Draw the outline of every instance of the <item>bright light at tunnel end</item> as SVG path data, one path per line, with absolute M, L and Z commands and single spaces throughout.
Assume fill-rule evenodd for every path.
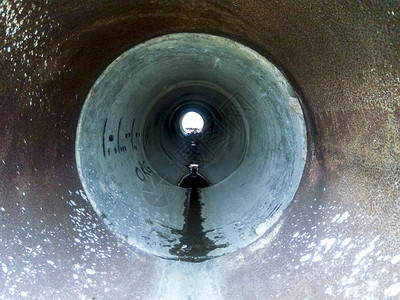
M 204 120 L 202 116 L 198 113 L 193 111 L 188 111 L 190 112 L 185 113 L 181 119 L 180 122 L 181 127 L 182 131 L 186 134 L 190 134 L 199 133 L 203 130 L 204 124 Z

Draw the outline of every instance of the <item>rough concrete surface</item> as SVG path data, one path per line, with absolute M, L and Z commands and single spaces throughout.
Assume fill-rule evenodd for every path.
M 400 133 L 399 109 L 400 103 L 400 1 L 369 1 L 178 1 L 2 1 L 0 7 L 0 67 L 2 71 L 0 78 L 0 134 L 0 299 L 66 299 L 70 298 L 93 299 L 300 299 L 343 298 L 392 299 L 400 296 Z M 221 257 L 196 264 L 161 259 L 134 249 L 107 230 L 90 205 L 79 180 L 75 158 L 75 135 L 80 112 L 90 88 L 105 69 L 114 59 L 135 45 L 154 37 L 176 32 L 200 32 L 229 37 L 253 49 L 278 65 L 301 96 L 308 130 L 308 156 L 302 180 L 293 201 L 267 233 L 252 245 Z

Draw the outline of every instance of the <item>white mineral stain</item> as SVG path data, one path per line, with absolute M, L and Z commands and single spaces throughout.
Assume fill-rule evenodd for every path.
M 334 243 L 335 243 L 336 239 L 334 238 L 326 238 L 321 241 L 321 246 L 324 246 L 325 248 L 324 254 L 326 254 L 331 248 Z
M 306 255 L 301 258 L 300 257 L 300 262 L 304 262 L 310 259 L 312 257 L 310 256 L 312 255 L 308 254 Z
M 336 253 L 334 257 L 334 259 L 338 259 L 343 253 L 343 251 L 340 251 Z
M 395 256 L 391 259 L 391 262 L 393 265 L 398 263 L 399 261 L 400 263 L 400 254 L 399 254 Z
M 395 283 L 397 284 L 394 284 L 388 287 L 385 291 L 385 297 L 393 297 L 400 293 L 400 283 Z
M 342 247 L 344 247 L 350 243 L 351 242 L 351 238 L 346 238 L 346 240 L 345 238 L 341 244 Z
M 320 255 L 319 253 L 315 255 L 312 260 L 314 262 L 322 261 L 323 258 L 321 254 Z
M 7 265 L 6 264 L 2 264 L 2 269 L 4 273 L 7 273 L 8 271 Z
M 340 218 L 341 214 L 337 214 L 331 221 L 331 223 L 334 223 Z
M 373 241 L 371 241 L 371 242 L 367 248 L 363 250 L 358 254 L 357 254 L 354 263 L 353 261 L 353 265 L 358 265 L 364 257 L 371 253 L 374 250 L 376 241 L 380 238 L 380 235 L 379 235 L 375 237 Z
M 371 292 L 376 289 L 379 285 L 379 281 L 377 280 L 373 281 L 366 281 L 367 285 L 368 283 L 368 287 L 367 291 Z
M 86 273 L 89 275 L 93 275 L 97 272 L 95 270 L 91 269 L 86 269 Z
M 262 249 L 269 243 L 274 239 L 277 234 L 283 223 L 281 220 L 279 223 L 275 224 L 274 229 L 270 233 L 265 236 L 261 236 L 257 241 L 253 243 L 250 247 L 251 252 L 254 252 L 260 249 Z M 261 234 L 262 235 L 269 228 L 279 219 L 282 214 L 282 212 L 278 213 L 276 213 L 273 217 L 258 227 L 258 230 L 256 229 L 257 234 Z
M 347 210 L 346 212 L 342 214 L 342 215 L 337 221 L 337 223 L 341 223 L 345 221 L 350 215 L 350 214 Z
M 330 286 L 326 288 L 325 293 L 326 294 L 332 296 L 333 296 L 333 290 L 332 286 Z
M 345 221 L 350 215 L 351 214 L 347 211 L 342 214 L 337 214 L 331 221 L 331 223 L 341 223 Z

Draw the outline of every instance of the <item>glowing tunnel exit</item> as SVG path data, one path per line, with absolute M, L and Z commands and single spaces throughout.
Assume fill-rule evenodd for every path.
M 198 113 L 194 111 L 190 111 L 186 113 L 185 113 L 181 120 L 181 127 L 185 134 L 198 133 L 199 133 L 203 130 L 204 124 L 204 120 L 202 116 Z

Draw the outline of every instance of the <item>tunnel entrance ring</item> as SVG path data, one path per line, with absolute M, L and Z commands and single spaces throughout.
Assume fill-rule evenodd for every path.
M 283 74 L 271 63 L 258 53 L 243 45 L 226 38 L 206 34 L 180 33 L 158 37 L 138 45 L 118 57 L 101 75 L 87 96 L 78 124 L 76 144 L 76 160 L 81 181 L 89 200 L 98 214 L 111 230 L 134 246 L 148 253 L 167 259 L 179 259 L 169 251 L 176 246 L 180 238 L 178 233 L 184 222 L 185 190 L 177 186 L 190 163 L 200 164 L 202 174 L 213 184 L 202 191 L 202 212 L 204 233 L 216 244 L 227 245 L 210 252 L 206 258 L 216 257 L 247 246 L 263 235 L 292 200 L 300 182 L 306 160 L 307 136 L 300 100 Z M 191 138 L 182 133 L 181 117 L 188 111 L 195 111 L 201 115 L 204 126 L 194 148 Z

